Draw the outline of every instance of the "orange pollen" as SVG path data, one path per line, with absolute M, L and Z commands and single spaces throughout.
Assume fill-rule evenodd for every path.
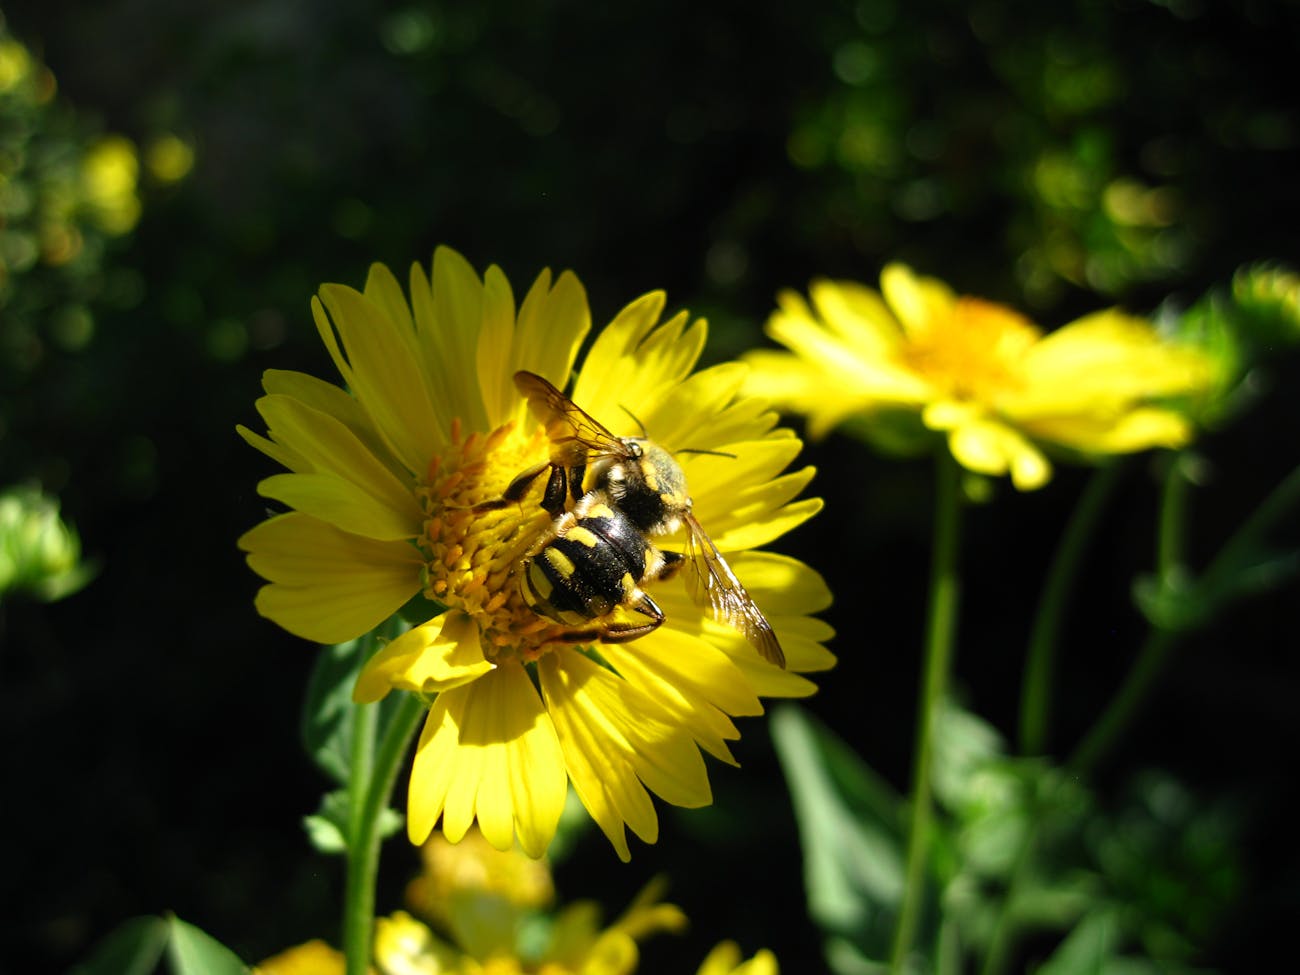
M 964 297 L 957 300 L 949 314 L 930 323 L 927 331 L 904 346 L 903 359 L 909 367 L 955 398 L 988 403 L 996 400 L 999 394 L 1020 385 L 1020 364 L 1025 354 L 1041 337 L 1041 333 L 1030 321 L 1008 307 L 976 298 Z
M 458 421 L 451 425 L 452 446 L 430 462 L 427 480 L 416 489 L 426 515 L 423 533 L 417 542 L 425 561 L 425 594 L 447 606 L 463 610 L 478 622 L 486 655 L 493 661 L 514 655 L 527 661 L 536 659 L 549 649 L 560 628 L 537 615 L 522 598 L 518 577 L 520 561 L 547 531 L 552 519 L 540 506 L 540 493 L 546 479 L 543 474 L 522 501 L 485 509 L 480 506 L 500 500 L 505 489 L 519 473 L 547 459 L 548 446 L 542 430 L 523 434 L 510 422 L 486 434 L 475 432 L 464 438 Z

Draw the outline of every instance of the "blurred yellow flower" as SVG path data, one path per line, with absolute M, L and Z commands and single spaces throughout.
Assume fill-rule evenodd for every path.
M 346 966 L 343 954 L 323 941 L 317 939 L 293 947 L 265 960 L 252 968 L 252 975 L 344 975 Z
M 637 943 L 657 933 L 683 931 L 687 921 L 678 907 L 660 901 L 661 887 L 652 883 L 621 917 L 607 927 L 602 927 L 600 907 L 593 902 L 576 902 L 550 917 L 542 918 L 554 895 L 548 867 L 515 849 L 498 852 L 473 830 L 455 847 L 438 835 L 425 844 L 425 870 L 407 892 L 412 909 L 424 912 L 446 939 L 408 913 L 400 912 L 376 922 L 375 960 L 383 975 L 439 975 L 452 972 L 470 975 L 623 975 L 635 970 L 639 957 Z
M 174 183 L 184 178 L 192 169 L 194 162 L 194 151 L 191 145 L 174 134 L 163 134 L 153 139 L 148 145 L 145 157 L 146 164 L 151 177 L 162 183 Z
M 26 80 L 30 75 L 32 68 L 32 58 L 24 45 L 12 38 L 0 37 L 0 94 L 8 93 Z
M 454 843 L 477 821 L 492 846 L 541 856 L 555 832 L 569 782 L 623 859 L 630 857 L 624 824 L 648 843 L 657 839 L 658 821 L 650 792 L 678 806 L 695 807 L 712 801 L 701 750 L 731 763 L 727 742 L 739 736 L 731 717 L 761 714 L 760 696 L 806 696 L 815 686 L 798 673 L 828 668 L 830 628 L 810 616 L 830 603 L 823 580 L 800 561 L 757 550 L 808 518 L 820 507 L 819 499 L 794 500 L 814 472 L 782 473 L 801 445 L 759 401 L 738 396 L 746 369 L 734 362 L 691 373 L 705 342 L 705 325 L 682 312 L 661 324 L 665 298 L 656 291 L 629 304 L 594 340 L 573 385 L 573 400 L 619 436 L 638 435 L 640 422 L 664 448 L 724 451 L 680 455 L 697 515 L 774 628 L 786 652 L 785 671 L 764 661 L 738 632 L 705 616 L 680 580 L 651 587 L 668 622 L 631 643 L 600 644 L 598 653 L 565 641 L 566 628 L 542 618 L 526 604 L 516 578 L 520 559 L 552 524 L 540 505 L 541 483 L 519 504 L 483 511 L 519 473 L 549 460 L 549 441 L 510 377 L 523 368 L 565 386 L 591 322 L 585 292 L 574 275 L 542 272 L 518 308 L 505 274 L 491 266 L 482 278 L 452 249 L 438 249 L 431 270 L 412 268 L 409 303 L 391 272 L 376 264 L 362 292 L 327 284 L 312 305 L 317 327 L 349 391 L 297 372 L 267 371 L 259 406 L 270 438 L 240 427 L 241 436 L 290 470 L 261 482 L 259 492 L 295 509 L 258 525 L 239 540 L 253 569 L 269 581 L 256 597 L 259 611 L 297 635 L 327 643 L 346 641 L 372 629 L 419 593 L 451 609 L 398 637 L 371 660 L 354 689 L 357 700 L 373 702 L 395 688 L 432 700 L 409 780 L 408 833 L 419 844 L 438 823 Z M 665 548 L 682 548 L 681 534 L 663 539 Z
M 878 419 L 900 411 L 918 416 L 925 428 L 945 435 L 953 455 L 966 468 L 985 475 L 1009 475 L 1022 491 L 1043 486 L 1052 474 L 1045 447 L 1094 456 L 1183 445 L 1192 435 L 1189 419 L 1161 401 L 1197 392 L 1212 380 L 1212 368 L 1200 351 L 1162 339 L 1146 321 L 1112 310 L 1095 313 L 1047 334 L 1007 306 L 955 294 L 939 280 L 917 276 L 905 266 L 893 263 L 882 272 L 880 292 L 855 283 L 819 280 L 810 287 L 811 304 L 792 291 L 783 292 L 767 327 L 768 334 L 792 352 L 758 350 L 745 356 L 752 369 L 745 389 L 767 395 L 779 405 L 808 416 L 810 433 L 819 437 L 850 417 Z
M 741 950 L 734 942 L 724 941 L 713 949 L 699 968 L 697 975 L 779 975 L 779 967 L 773 953 L 765 949 L 758 952 L 749 960 L 742 960 Z
M 100 137 L 88 150 L 82 162 L 82 178 L 86 200 L 93 218 L 104 232 L 115 235 L 125 234 L 134 227 L 141 213 L 141 204 L 136 192 L 139 162 L 135 146 L 129 139 L 118 135 Z

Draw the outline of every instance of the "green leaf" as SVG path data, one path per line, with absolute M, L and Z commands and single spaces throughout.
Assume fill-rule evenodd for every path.
M 1051 956 L 1037 971 L 1037 975 L 1094 975 L 1106 970 L 1106 965 L 1114 957 L 1118 935 L 1118 924 L 1113 912 L 1107 908 L 1090 913 L 1081 920 Z
M 352 688 L 366 656 L 366 643 L 373 642 L 363 637 L 346 643 L 322 647 L 308 681 L 301 722 L 301 735 L 304 747 L 316 765 L 338 784 L 347 784 L 351 761 L 351 711 L 356 706 L 352 701 Z
M 301 719 L 301 736 L 305 750 L 317 766 L 339 785 L 347 785 L 351 769 L 353 716 L 356 707 L 378 707 L 376 740 L 380 740 L 400 705 L 400 695 L 392 694 L 374 705 L 357 705 L 352 700 L 352 691 L 360 671 L 371 655 L 410 627 L 403 618 L 395 616 L 374 630 L 354 641 L 322 647 L 309 679 Z M 425 600 L 427 606 L 438 606 Z
M 323 796 L 318 812 L 303 818 L 303 825 L 312 846 L 318 851 L 328 855 L 337 855 L 346 853 L 349 810 L 348 791 L 340 788 Z M 398 832 L 404 824 L 404 816 L 390 807 L 380 812 L 377 830 L 380 839 L 384 839 Z
M 171 935 L 168 951 L 174 975 L 245 975 L 250 969 L 232 951 L 199 929 L 172 915 L 169 920 Z
M 893 918 L 898 908 L 904 884 L 904 832 L 902 804 L 897 795 L 840 740 L 792 704 L 775 709 L 770 728 L 794 803 L 804 855 L 805 878 L 810 917 L 833 938 L 838 955 L 863 960 L 887 956 Z M 853 946 L 853 953 L 846 952 L 845 940 Z M 845 966 L 844 972 L 861 969 Z
M 71 969 L 68 975 L 150 975 L 155 969 L 167 945 L 169 930 L 167 922 L 157 917 L 148 916 L 134 918 L 121 924 L 97 945 L 88 959 Z

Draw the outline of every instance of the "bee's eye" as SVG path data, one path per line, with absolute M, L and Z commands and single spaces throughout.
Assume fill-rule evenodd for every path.
M 642 457 L 644 452 L 641 444 L 633 440 L 629 440 L 626 444 L 629 458 L 638 459 Z

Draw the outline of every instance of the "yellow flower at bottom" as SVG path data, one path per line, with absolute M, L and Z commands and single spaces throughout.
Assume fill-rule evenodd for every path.
M 658 821 L 650 793 L 682 807 L 704 806 L 712 799 L 702 752 L 733 762 L 727 743 L 739 736 L 732 718 L 762 713 L 761 696 L 806 696 L 815 686 L 799 674 L 829 668 L 835 660 L 822 645 L 832 630 L 811 616 L 830 602 L 819 575 L 798 561 L 759 549 L 819 510 L 818 499 L 794 500 L 813 475 L 810 468 L 784 474 L 801 444 L 759 400 L 740 395 L 746 368 L 733 362 L 693 373 L 705 339 L 705 325 L 682 312 L 661 323 L 665 296 L 653 292 L 631 303 L 594 339 L 568 395 L 618 437 L 647 434 L 677 457 L 689 484 L 694 512 L 774 629 L 785 651 L 786 670 L 766 663 L 737 631 L 706 616 L 679 579 L 646 585 L 667 621 L 633 642 L 582 646 L 565 638 L 573 631 L 535 613 L 519 589 L 519 563 L 544 538 L 553 520 L 541 507 L 544 476 L 518 504 L 491 506 L 520 473 L 548 462 L 551 444 L 511 377 L 526 369 L 565 389 L 590 322 L 584 290 L 573 275 L 542 273 L 518 306 L 506 277 L 493 266 L 481 278 L 455 251 L 439 248 L 429 273 L 413 267 L 408 298 L 386 267 L 373 266 L 363 291 L 327 284 L 312 305 L 317 328 L 348 390 L 297 372 L 268 370 L 257 409 L 267 424 L 266 437 L 241 427 L 243 438 L 288 469 L 261 482 L 258 491 L 290 509 L 241 537 L 251 567 L 269 582 L 257 595 L 258 611 L 300 636 L 326 643 L 347 641 L 375 627 L 419 593 L 450 609 L 397 638 L 371 659 L 355 688 L 356 700 L 373 701 L 397 688 L 432 701 L 411 772 L 407 822 L 410 839 L 420 844 L 437 824 L 454 843 L 476 822 L 493 847 L 544 854 L 557 826 L 569 783 L 624 860 L 630 856 L 624 825 L 649 843 L 657 838 Z M 687 540 L 679 533 L 653 542 L 680 552 Z
M 775 956 L 766 949 L 758 951 L 750 960 L 743 961 L 740 949 L 734 942 L 724 941 L 713 949 L 697 971 L 697 975 L 779 975 L 779 968 Z
M 1188 419 L 1163 401 L 1201 391 L 1213 378 L 1213 367 L 1198 350 L 1164 340 L 1144 321 L 1113 310 L 1096 313 L 1047 334 L 1010 308 L 976 298 L 955 295 L 945 284 L 894 263 L 882 272 L 880 292 L 851 282 L 815 281 L 810 289 L 811 305 L 795 292 L 784 291 L 766 329 L 769 335 L 792 351 L 754 351 L 745 356 L 752 369 L 746 388 L 768 394 L 777 404 L 808 416 L 810 432 L 818 437 L 852 416 L 875 418 L 897 412 L 917 414 L 926 428 L 944 434 L 956 460 L 975 473 L 1010 476 L 1018 489 L 1039 488 L 1051 478 L 1045 446 L 1086 455 L 1105 455 L 1186 443 L 1192 432 Z
M 346 963 L 343 954 L 323 941 L 317 939 L 293 947 L 265 960 L 252 968 L 253 975 L 345 975 Z

